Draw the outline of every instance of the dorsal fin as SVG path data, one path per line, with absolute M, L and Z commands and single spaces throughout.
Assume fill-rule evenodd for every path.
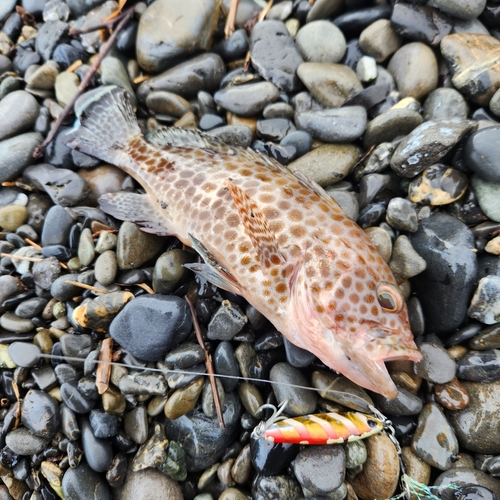
M 253 150 L 228 145 L 221 141 L 217 138 L 193 129 L 184 129 L 173 127 L 161 127 L 147 135 L 146 139 L 157 148 L 162 149 L 170 147 L 206 149 L 222 155 L 236 156 L 251 162 L 263 162 L 269 167 L 282 172 L 291 173 L 288 169 L 272 158 L 262 153 Z
M 271 229 L 266 217 L 253 200 L 240 188 L 229 179 L 226 182 L 237 209 L 241 220 L 259 258 L 262 270 L 265 272 L 273 266 L 279 266 L 285 263 L 285 259 L 280 251 L 274 234 Z
M 160 127 L 152 132 L 146 137 L 149 142 L 160 149 L 171 146 L 183 148 L 191 148 L 208 149 L 223 155 L 236 155 L 236 149 L 222 142 L 218 139 L 193 129 L 185 129 L 174 127 Z

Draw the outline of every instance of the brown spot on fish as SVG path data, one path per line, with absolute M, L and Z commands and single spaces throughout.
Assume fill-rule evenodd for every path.
M 290 232 L 295 238 L 299 238 L 304 236 L 306 232 L 306 230 L 303 226 L 295 225 L 290 228 Z

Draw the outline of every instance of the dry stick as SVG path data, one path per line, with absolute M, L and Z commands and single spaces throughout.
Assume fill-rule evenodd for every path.
M 117 15 L 117 16 L 108 19 L 102 23 L 83 29 L 70 28 L 69 32 L 68 32 L 70 36 L 75 36 L 92 32 L 104 29 L 110 29 L 119 21 L 126 17 L 132 12 L 135 12 L 133 7 L 126 11 Z
M 37 158 L 41 157 L 45 148 L 53 139 L 64 120 L 72 110 L 76 101 L 86 89 L 101 63 L 108 53 L 113 45 L 119 33 L 127 23 L 134 11 L 132 10 L 127 10 L 123 15 L 120 22 L 104 46 L 83 80 L 78 87 L 77 91 L 71 100 L 61 113 L 48 135 L 41 145 L 36 148 L 33 154 L 33 157 Z M 116 19 L 112 21 L 116 22 Z
M 203 341 L 202 334 L 192 302 L 187 295 L 185 298 L 190 308 L 193 319 L 193 324 L 197 339 L 205 354 L 205 362 L 212 390 L 214 401 L 219 423 L 222 428 L 225 429 L 225 425 L 217 388 L 215 377 L 215 373 L 213 368 L 212 359 L 207 350 Z
M 102 394 L 108 390 L 111 371 L 111 367 L 113 342 L 113 338 L 105 338 L 102 343 L 99 355 L 99 363 L 96 372 L 96 385 L 98 389 L 98 394 Z
M 235 30 L 235 22 L 239 1 L 240 0 L 232 0 L 231 3 L 226 22 L 225 27 L 224 34 L 225 32 L 225 37 L 228 38 Z
M 44 260 L 44 258 L 29 257 L 23 256 L 18 256 L 13 254 L 5 253 L 0 253 L 0 257 L 7 257 L 12 259 L 28 261 L 33 262 L 40 262 Z M 59 264 L 62 268 L 67 269 L 69 269 L 67 265 L 61 262 L 59 262 Z
M 111 293 L 110 291 L 103 289 L 98 288 L 93 286 L 78 282 L 76 281 L 68 280 L 64 283 L 67 283 L 71 285 L 98 293 L 105 294 Z

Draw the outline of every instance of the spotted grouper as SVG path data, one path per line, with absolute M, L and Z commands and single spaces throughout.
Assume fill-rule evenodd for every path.
M 406 305 L 390 269 L 362 229 L 341 210 L 338 204 L 315 183 L 298 172 L 292 172 L 272 159 L 249 149 L 230 146 L 197 131 L 174 128 L 161 128 L 144 138 L 126 93 L 117 87 L 105 87 L 92 98 L 79 117 L 80 123 L 71 140 L 70 147 L 118 166 L 140 183 L 146 193 L 122 192 L 103 195 L 99 200 L 102 210 L 118 219 L 135 222 L 146 232 L 162 235 L 173 235 L 199 253 L 204 262 L 185 265 L 220 288 L 242 296 L 259 311 L 293 344 L 311 352 L 328 366 L 361 386 L 390 398 L 397 396 L 397 389 L 386 369 L 384 361 L 400 359 L 421 360 L 410 330 Z

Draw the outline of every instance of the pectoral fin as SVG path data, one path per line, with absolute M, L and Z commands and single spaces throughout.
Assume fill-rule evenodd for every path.
M 199 240 L 192 235 L 190 233 L 189 236 L 192 246 L 203 259 L 206 264 L 197 263 L 185 264 L 184 267 L 200 275 L 218 287 L 235 294 L 241 295 L 241 287 L 237 280 L 234 277 Z
M 120 220 L 125 220 L 138 224 L 144 232 L 152 233 L 162 236 L 166 236 L 174 234 L 168 227 L 169 222 L 167 218 L 162 216 L 158 209 L 149 201 L 148 195 L 128 192 L 120 192 L 107 194 L 100 197 L 99 202 L 100 208 L 105 212 Z
M 259 258 L 262 270 L 265 272 L 274 266 L 280 266 L 285 263 L 285 259 L 283 255 L 280 251 L 274 234 L 270 227 L 266 217 L 253 200 L 240 188 L 234 184 L 230 179 L 225 182 L 229 189 L 241 220 Z

